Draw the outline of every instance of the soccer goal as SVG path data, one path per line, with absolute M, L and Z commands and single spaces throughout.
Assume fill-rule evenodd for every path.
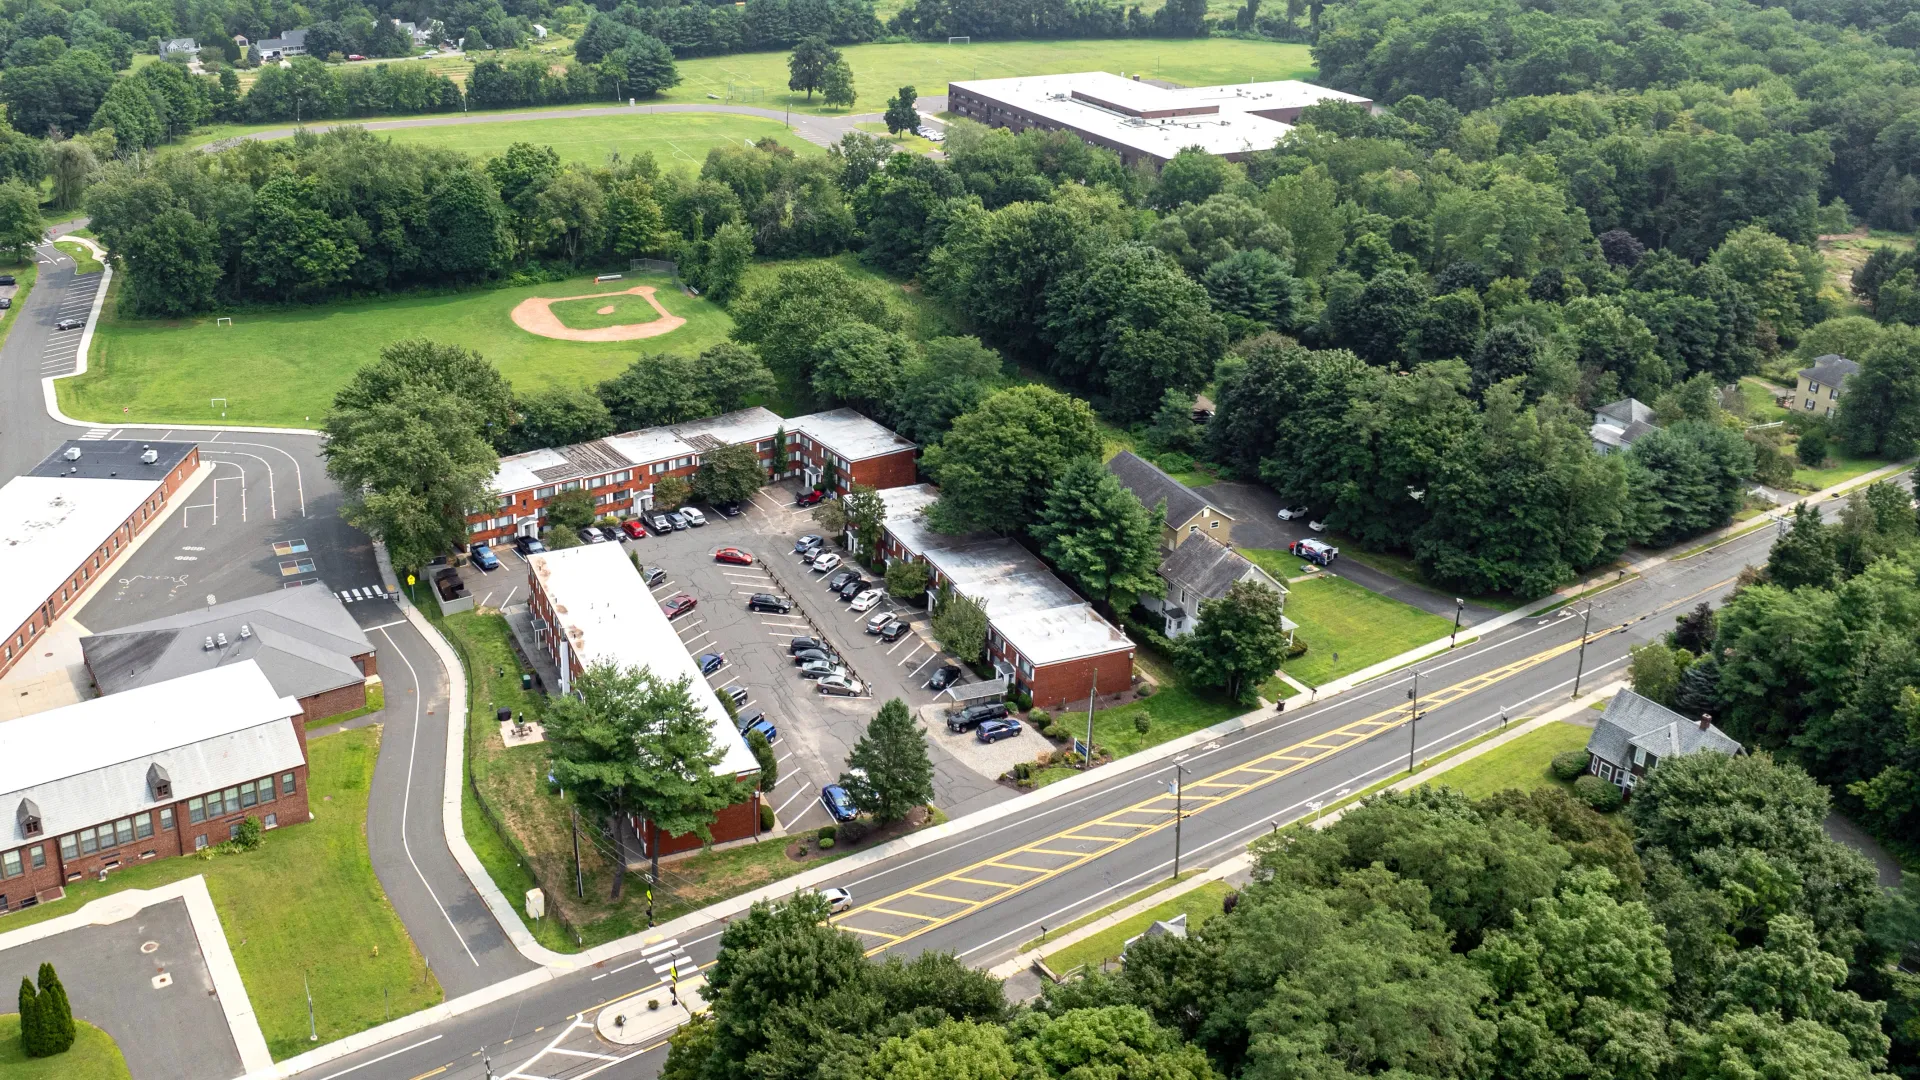
M 216 328 L 223 326 L 231 327 L 233 323 L 232 317 L 216 317 Z
M 947 40 L 949 45 L 958 44 L 965 45 L 970 43 L 970 36 L 949 36 Z

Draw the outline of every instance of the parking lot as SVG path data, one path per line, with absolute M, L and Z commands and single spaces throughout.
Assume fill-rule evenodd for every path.
M 785 488 L 768 487 L 731 519 L 703 505 L 707 526 L 619 541 L 645 565 L 659 567 L 666 575 L 650 589 L 660 601 L 685 591 L 699 604 L 673 623 L 691 654 L 721 653 L 726 663 L 707 677 L 718 692 L 739 688 L 748 695 L 740 713 L 762 712 L 776 726 L 780 775 L 771 800 L 782 826 L 794 830 L 831 823 L 818 798 L 821 786 L 836 781 L 868 721 L 886 700 L 900 696 L 917 713 L 937 697 L 924 686 L 933 670 L 951 661 L 932 642 L 925 613 L 887 599 L 870 611 L 856 614 L 792 553 L 797 537 L 820 530 L 808 511 L 795 508 Z M 1027 743 L 1026 758 L 1042 750 L 1044 741 L 1030 735 L 994 745 L 989 756 L 970 737 L 930 728 L 936 805 L 952 817 L 1011 797 L 1015 792 L 994 782 L 1006 765 L 991 766 L 1015 744 Z M 861 697 L 826 696 L 799 675 L 787 649 L 793 637 L 823 638 L 868 691 Z M 503 566 L 491 575 L 465 570 L 470 590 L 481 606 L 503 607 L 526 599 L 526 565 L 508 546 L 495 548 Z M 864 632 L 868 618 L 889 610 L 908 620 L 914 629 L 892 644 Z M 746 602 L 753 593 L 773 593 L 792 599 L 794 609 L 786 615 L 748 611 Z M 715 562 L 714 551 L 731 545 L 754 555 L 754 566 Z

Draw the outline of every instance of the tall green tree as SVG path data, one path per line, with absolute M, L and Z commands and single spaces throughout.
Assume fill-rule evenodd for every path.
M 1237 581 L 1221 598 L 1201 601 L 1195 630 L 1178 644 L 1181 666 L 1197 683 L 1222 689 L 1233 700 L 1250 704 L 1257 696 L 1257 688 L 1278 668 L 1288 646 L 1288 636 L 1282 621 L 1283 596 L 1265 582 Z
M 930 804 L 934 795 L 932 766 L 925 733 L 901 698 L 892 698 L 881 707 L 851 751 L 847 760 L 848 770 L 838 779 L 857 807 L 883 825 L 904 819 L 914 808 Z
M 9 180 L 0 184 L 0 251 L 13 261 L 24 261 L 35 245 L 40 242 L 43 232 L 38 193 L 19 180 Z
M 40 998 L 30 977 L 23 976 L 17 997 L 21 1048 L 27 1058 L 37 1058 L 49 1055 Z
M 858 96 L 855 86 L 853 71 L 848 63 L 843 60 L 828 67 L 822 78 L 823 103 L 830 107 L 846 108 L 854 104 Z
M 748 501 L 767 481 L 767 472 L 755 444 L 729 444 L 706 453 L 693 480 L 694 493 L 706 501 L 719 503 Z
M 1098 459 L 1102 443 L 1091 409 L 1083 402 L 1041 385 L 1022 385 L 995 392 L 972 411 L 957 418 L 947 436 L 923 455 L 922 466 L 941 486 L 941 498 L 929 514 L 938 529 L 958 533 L 987 527 L 1009 533 L 1038 519 L 1056 477 L 1076 459 Z
M 1823 522 L 1817 508 L 1803 502 L 1795 507 L 1790 528 L 1778 537 L 1770 551 L 1766 567 L 1769 581 L 1789 590 L 1805 585 L 1822 586 L 1833 583 L 1839 570 L 1837 551 L 1832 529 Z
M 1635 541 L 1662 547 L 1728 523 L 1741 503 L 1745 486 L 1752 480 L 1754 458 L 1751 445 L 1735 430 L 1703 420 L 1686 420 L 1644 434 L 1628 451 L 1630 470 L 1629 483 L 1635 503 Z
M 1191 393 L 1205 384 L 1226 346 L 1226 327 L 1214 313 L 1206 290 L 1182 272 L 1169 256 L 1142 243 L 1119 244 L 1094 257 L 1085 270 L 1059 283 L 1057 293 L 1048 297 L 1047 329 L 1055 344 L 1053 371 L 1073 383 L 1102 393 L 1115 416 L 1140 420 L 1151 414 L 1169 388 Z
M 890 133 L 897 135 L 903 133 L 918 134 L 920 124 L 919 115 L 916 107 L 917 95 L 914 86 L 900 86 L 895 96 L 889 99 L 884 115 L 884 120 Z
M 36 1007 L 41 1033 L 43 1057 L 66 1052 L 71 1048 L 76 1038 L 77 1030 L 68 996 L 51 962 L 43 962 L 38 969 L 38 1001 Z
M 1851 454 L 1899 459 L 1920 452 L 1920 329 L 1902 325 L 1889 327 L 1881 341 L 1860 357 L 1861 370 L 1849 377 L 1834 425 L 1839 438 Z
M 1053 481 L 1040 517 L 1030 529 L 1050 563 L 1112 607 L 1115 592 L 1162 595 L 1165 583 L 1158 577 L 1160 522 L 1117 478 L 1094 459 L 1083 458 L 1069 464 Z
M 576 386 L 549 386 L 517 399 L 515 443 L 520 450 L 559 447 L 603 438 L 615 432 L 613 417 L 604 403 L 590 391 Z
M 941 646 L 966 663 L 979 663 L 985 655 L 988 618 L 984 609 L 977 601 L 949 587 L 942 590 L 936 599 L 930 629 Z
M 789 90 L 806 92 L 810 103 L 814 91 L 824 87 L 830 68 L 844 60 L 839 50 L 827 44 L 825 38 L 817 35 L 802 38 L 794 47 L 788 58 Z

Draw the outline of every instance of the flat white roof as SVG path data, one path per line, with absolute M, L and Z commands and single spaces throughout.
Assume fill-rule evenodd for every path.
M 991 624 L 1023 656 L 1037 666 L 1133 648 L 1133 643 L 1062 582 L 1039 559 L 1013 540 L 994 537 L 956 537 L 936 532 L 926 525 L 922 511 L 939 497 L 937 488 L 923 484 L 881 490 L 879 494 L 887 508 L 886 528 L 903 546 L 927 559 L 962 593 L 982 604 Z
M 710 722 L 714 743 L 725 752 L 714 772 L 734 776 L 755 771 L 760 767 L 718 697 L 637 572 L 621 544 L 599 544 L 530 555 L 528 561 L 550 603 L 560 630 L 584 665 L 604 660 L 623 666 L 649 668 L 654 675 L 669 682 L 686 676 L 693 697 Z
M 1171 89 L 1098 71 L 954 82 L 950 85 L 1165 161 L 1186 147 L 1197 146 L 1215 155 L 1271 149 L 1293 126 L 1255 113 L 1300 108 L 1327 100 L 1366 103 L 1366 98 L 1294 80 Z M 1144 117 L 1129 114 L 1209 107 L 1217 111 L 1203 115 Z M 1075 98 L 1075 91 L 1097 100 Z
M 851 409 L 841 408 L 794 418 L 787 422 L 788 430 L 801 432 L 851 462 L 915 448 L 916 444 L 882 425 Z
M 0 488 L 0 634 L 10 634 L 55 593 L 103 541 L 162 487 L 159 480 L 108 479 L 18 476 Z

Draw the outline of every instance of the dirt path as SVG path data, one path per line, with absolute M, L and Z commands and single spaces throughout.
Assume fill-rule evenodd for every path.
M 534 297 L 523 301 L 512 310 L 511 316 L 516 325 L 531 333 L 556 339 L 587 342 L 612 342 L 642 339 L 663 335 L 683 326 L 686 320 L 668 312 L 655 297 L 655 286 L 637 286 L 624 290 L 556 298 Z M 659 314 L 660 318 L 649 323 L 617 325 L 590 329 L 568 328 L 551 309 L 551 304 L 572 300 L 631 295 L 641 295 Z M 600 309 L 604 314 L 611 307 Z

